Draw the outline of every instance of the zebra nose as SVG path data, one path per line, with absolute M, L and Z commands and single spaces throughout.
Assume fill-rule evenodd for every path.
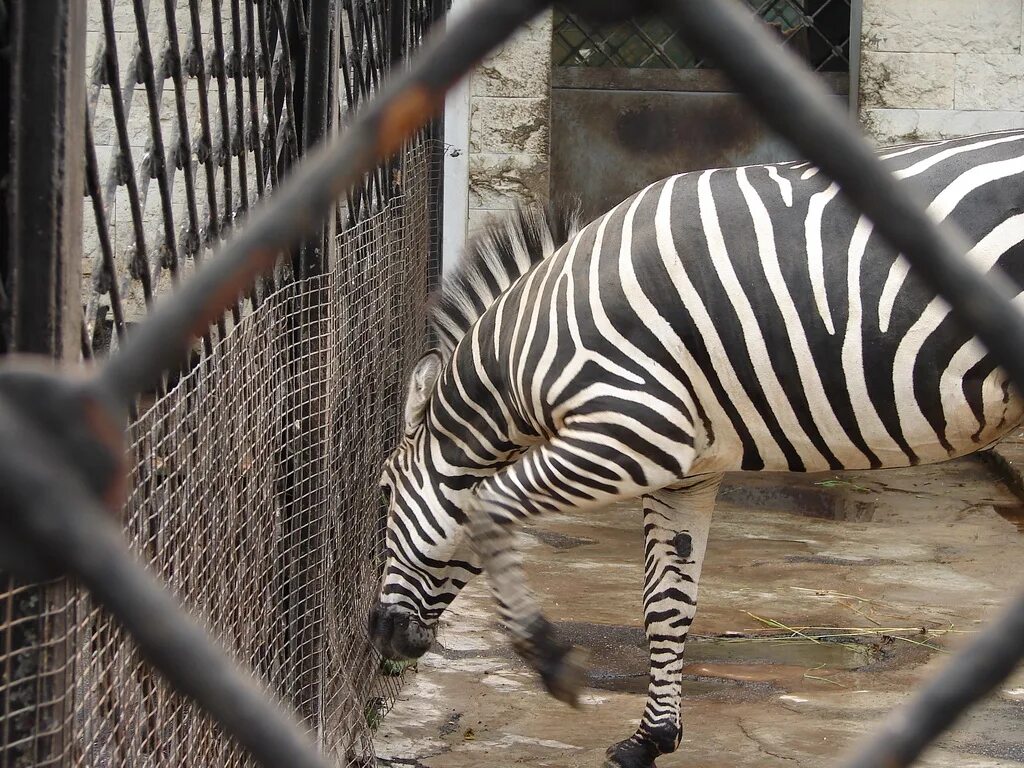
M 370 609 L 368 620 L 368 628 L 371 641 L 376 649 L 385 657 L 392 660 L 403 660 L 417 658 L 429 649 L 434 639 L 432 631 L 412 614 L 392 606 L 378 604 Z

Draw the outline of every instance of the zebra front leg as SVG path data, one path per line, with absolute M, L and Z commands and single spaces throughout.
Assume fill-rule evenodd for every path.
M 513 648 L 540 676 L 545 687 L 556 699 L 577 707 L 579 693 L 585 683 L 586 671 L 582 652 L 558 637 L 555 627 L 544 616 L 524 574 L 521 555 L 514 544 L 515 527 L 534 512 L 535 507 L 523 507 L 498 488 L 486 487 L 478 492 L 476 504 L 470 515 L 470 532 L 482 562 L 503 623 L 511 637 Z
M 696 478 L 685 484 L 643 496 L 645 544 L 645 576 L 644 597 L 645 625 L 650 651 L 650 679 L 648 697 L 641 724 L 633 736 L 608 748 L 606 765 L 610 768 L 653 768 L 657 756 L 675 751 L 681 741 L 682 731 L 680 708 L 683 656 L 686 638 L 696 610 L 697 591 L 716 495 L 723 476 L 716 474 Z
M 618 500 L 634 498 L 672 481 L 660 467 L 650 467 L 645 476 L 656 485 L 641 486 L 623 469 L 620 483 L 608 479 L 618 468 L 614 462 L 622 456 L 617 451 L 606 457 L 591 452 L 591 460 L 602 457 L 604 477 L 592 479 L 575 469 L 581 450 L 556 439 L 536 447 L 512 465 L 480 483 L 469 516 L 469 529 L 514 648 L 540 675 L 547 690 L 558 699 L 575 705 L 586 678 L 580 652 L 558 638 L 554 627 L 544 616 L 526 581 L 520 554 L 514 544 L 514 532 L 526 517 L 545 512 L 580 511 L 601 507 Z

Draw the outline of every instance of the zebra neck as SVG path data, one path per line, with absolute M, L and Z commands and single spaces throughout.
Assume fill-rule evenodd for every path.
M 506 399 L 508 388 L 497 384 L 486 373 L 463 360 L 452 360 L 444 369 L 432 396 L 427 416 L 427 431 L 435 461 L 446 465 L 457 472 L 487 475 L 512 462 L 537 441 L 537 434 L 519 415 L 519 410 Z

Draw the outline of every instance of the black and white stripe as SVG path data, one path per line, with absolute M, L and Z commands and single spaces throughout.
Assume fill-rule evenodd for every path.
M 656 755 L 674 749 L 679 740 L 679 679 L 684 640 L 693 614 L 711 511 L 721 472 L 741 469 L 807 471 L 893 467 L 945 460 L 986 447 L 1020 420 L 1023 403 L 989 355 L 826 178 L 806 163 L 684 173 L 653 184 L 581 230 L 549 214 L 527 210 L 485 235 L 448 286 L 434 319 L 443 350 L 420 363 L 410 387 L 407 437 L 386 465 L 384 484 L 391 490 L 390 561 L 381 600 L 431 624 L 469 578 L 485 563 L 505 620 L 520 646 L 528 648 L 543 618 L 522 577 L 511 533 L 529 514 L 592 507 L 643 496 L 646 545 L 645 609 L 652 656 L 651 694 L 639 732 L 609 751 L 610 765 L 649 766 Z M 888 149 L 883 163 L 924 201 L 935 221 L 956 223 L 973 246 L 968 257 L 983 271 L 999 268 L 1020 286 L 1024 278 L 1024 130 Z

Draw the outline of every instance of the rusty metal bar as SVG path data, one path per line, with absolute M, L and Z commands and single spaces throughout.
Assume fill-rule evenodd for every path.
M 548 4 L 539 0 L 486 0 L 455 24 L 444 39 L 435 38 L 425 46 L 417 65 L 383 89 L 337 142 L 310 154 L 281 186 L 273 202 L 250 216 L 249 225 L 234 236 L 217 258 L 210 260 L 169 299 L 157 303 L 150 315 L 100 371 L 101 384 L 127 407 L 134 396 L 159 380 L 161 373 L 179 366 L 191 342 L 211 320 L 219 316 L 258 275 L 272 270 L 277 254 L 296 245 L 303 236 L 315 231 L 336 200 L 381 158 L 392 154 L 441 107 L 446 90 L 475 63 Z

